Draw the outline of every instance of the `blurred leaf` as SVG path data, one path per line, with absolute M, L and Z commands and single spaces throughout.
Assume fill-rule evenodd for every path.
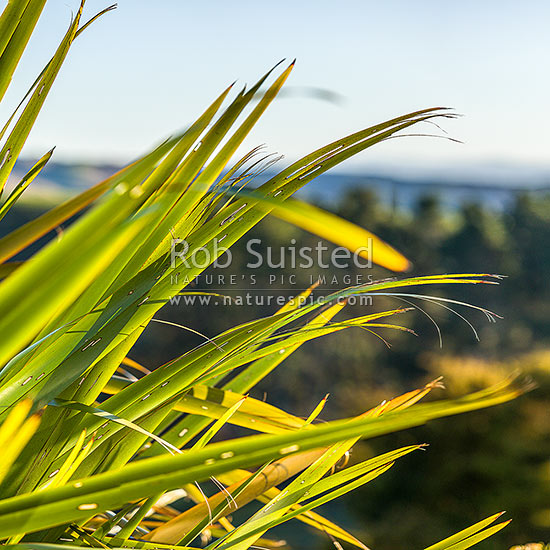
M 292 200 L 275 207 L 271 213 L 275 216 L 345 248 L 370 262 L 375 263 L 393 271 L 408 271 L 411 267 L 410 262 L 401 254 L 370 232 L 333 214 L 312 205 L 296 200 Z
M 0 461 L 0 482 L 4 479 L 10 468 L 34 433 L 35 433 L 40 423 L 40 417 L 37 415 L 33 415 L 27 418 L 33 403 L 29 400 L 22 400 L 12 410 L 0 427 L 0 447 L 2 450 L 2 457 Z

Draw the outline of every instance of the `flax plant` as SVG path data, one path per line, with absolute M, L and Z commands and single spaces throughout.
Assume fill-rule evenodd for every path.
M 208 266 L 173 264 L 171 250 L 174 238 L 186 241 L 190 255 L 203 248 L 214 262 L 218 240 L 229 248 L 267 215 L 272 214 L 356 252 L 372 238 L 373 262 L 394 272 L 406 271 L 410 261 L 367 230 L 292 198 L 299 189 L 341 162 L 422 122 L 454 117 L 448 109 L 430 108 L 409 113 L 353 133 L 307 155 L 253 189 L 245 186 L 270 158 L 261 159 L 259 149 L 235 161 L 237 149 L 282 88 L 294 65 L 282 62 L 249 87 L 225 89 L 186 130 L 170 138 L 107 179 L 60 204 L 0 239 L 0 449 L 0 541 L 9 547 L 34 549 L 107 548 L 207 548 L 219 550 L 276 546 L 269 530 L 284 522 L 295 520 L 361 549 L 367 548 L 358 538 L 316 512 L 317 507 L 381 476 L 424 445 L 407 446 L 337 469 L 357 441 L 417 426 L 435 419 L 496 405 L 513 399 L 529 387 L 517 377 L 454 400 L 420 401 L 440 383 L 436 381 L 350 418 L 320 423 L 324 401 L 305 419 L 247 395 L 253 387 L 307 341 L 342 330 L 408 330 L 392 321 L 407 310 L 403 308 L 342 318 L 348 297 L 361 295 L 416 296 L 410 288 L 428 285 L 498 284 L 494 275 L 464 274 L 389 279 L 336 291 L 316 303 L 304 302 L 312 288 L 268 316 L 229 329 L 151 371 L 131 359 L 133 346 L 171 297 L 190 291 L 186 286 Z M 4 186 L 68 53 L 83 30 L 113 7 L 109 7 L 87 22 L 81 20 L 84 0 L 54 54 L 0 133 L 0 191 Z M 47 0 L 10 0 L 0 18 L 0 99 L 4 94 Z M 425 550 L 466 549 L 506 526 L 497 513 Z M 0 209 L 2 218 L 51 159 L 51 151 L 45 153 L 4 200 Z M 76 214 L 80 214 L 60 238 L 51 240 L 23 263 L 12 258 Z M 218 435 L 225 424 L 248 428 L 254 434 L 226 440 Z M 255 501 L 262 506 L 236 525 L 231 521 L 232 513 Z M 447 307 L 469 305 L 448 299 L 429 297 Z M 206 497 L 201 485 L 211 480 L 218 492 Z M 183 497 L 193 504 L 174 506 Z

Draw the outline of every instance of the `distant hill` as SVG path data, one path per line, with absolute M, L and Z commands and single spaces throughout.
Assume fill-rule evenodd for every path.
M 61 200 L 101 181 L 115 172 L 121 167 L 112 165 L 72 164 L 49 162 L 27 190 L 23 196 L 27 201 L 34 202 L 41 200 L 49 202 Z M 18 160 L 8 181 L 7 188 L 10 189 L 21 180 L 31 168 L 35 161 L 23 160 Z
M 531 185 L 519 184 L 515 185 L 452 181 L 433 179 L 408 179 L 370 174 L 362 175 L 337 175 L 326 174 L 320 177 L 308 187 L 303 189 L 301 196 L 313 200 L 319 200 L 323 202 L 334 202 L 347 189 L 358 187 L 366 187 L 374 190 L 382 201 L 395 207 L 408 209 L 417 202 L 420 197 L 429 195 L 438 197 L 444 207 L 453 210 L 468 202 L 477 202 L 494 209 L 501 209 L 506 207 L 518 193 L 550 193 L 550 185 Z
M 388 169 L 362 174 L 329 173 L 321 175 L 300 191 L 300 197 L 328 204 L 335 201 L 350 188 L 359 187 L 367 187 L 373 189 L 384 203 L 408 210 L 421 196 L 437 195 L 446 209 L 455 209 L 465 202 L 477 202 L 496 209 L 503 209 L 519 192 L 550 192 L 550 174 L 532 169 L 519 170 L 497 167 L 481 169 L 475 168 L 449 171 L 451 175 L 439 176 L 433 173 L 429 175 L 419 173 L 392 175 Z M 117 171 L 121 167 L 113 165 L 69 164 L 50 162 L 26 192 L 27 201 L 57 201 L 97 183 Z M 31 167 L 33 162 L 19 159 L 7 185 L 15 185 Z M 263 174 L 262 180 L 270 177 Z

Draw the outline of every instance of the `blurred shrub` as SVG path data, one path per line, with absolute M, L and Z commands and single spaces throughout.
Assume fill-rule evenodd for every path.
M 429 354 L 420 357 L 430 378 L 442 375 L 449 388 L 445 393 L 450 396 L 481 388 L 519 369 L 530 374 L 539 386 L 535 391 L 515 402 L 481 414 L 475 413 L 466 417 L 456 417 L 445 423 L 437 422 L 417 430 L 414 436 L 402 434 L 401 443 L 409 444 L 413 441 L 430 443 L 426 454 L 399 465 L 395 472 L 354 496 L 352 507 L 365 527 L 366 537 L 380 550 L 395 548 L 407 540 L 416 540 L 420 546 L 455 528 L 458 517 L 476 518 L 485 511 L 501 507 L 514 518 L 510 526 L 480 548 L 507 548 L 535 538 L 547 539 L 550 525 L 550 414 L 550 350 L 540 350 L 505 361 L 492 361 L 471 357 Z M 386 447 L 387 440 L 382 438 L 362 447 L 357 452 L 368 455 Z M 540 546 L 527 545 L 526 549 L 535 550 Z M 379 398 L 387 390 L 372 397 Z M 422 531 L 418 532 L 418 525 L 423 525 Z

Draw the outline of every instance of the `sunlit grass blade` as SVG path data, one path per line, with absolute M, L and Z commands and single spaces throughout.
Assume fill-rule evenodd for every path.
M 41 14 L 46 0 L 10 0 L 6 6 L 0 18 L 0 100 L 3 98 L 18 64 Z
M 393 411 L 405 409 L 415 404 L 419 401 L 434 389 L 444 387 L 441 381 L 441 377 L 435 380 L 430 382 L 423 387 L 406 393 L 386 401 L 364 413 L 367 416 L 376 416 Z
M 415 124 L 436 118 L 450 116 L 445 109 L 434 108 L 408 114 L 352 134 L 330 144 L 301 159 L 275 176 L 255 190 L 259 197 L 275 198 L 279 201 L 285 200 L 299 189 L 319 175 L 354 155 Z M 230 216 L 224 210 L 192 234 L 194 243 L 199 247 L 205 245 L 214 238 L 224 238 L 229 247 L 251 227 L 268 214 L 270 208 L 263 204 L 258 207 L 258 201 L 247 197 L 234 202 Z
M 290 511 L 282 517 L 268 525 L 266 529 L 270 529 L 284 522 L 295 518 L 313 509 L 323 505 L 350 492 L 375 479 L 390 469 L 394 463 L 389 463 L 369 472 L 358 478 L 320 497 L 315 500 L 302 505 Z
M 306 469 L 290 482 L 283 492 L 278 494 L 261 509 L 248 520 L 243 523 L 225 537 L 213 545 L 214 549 L 228 547 L 233 545 L 240 550 L 248 548 L 269 529 L 268 525 L 284 516 L 292 507 L 311 494 L 314 487 L 323 485 L 321 479 L 342 457 L 357 440 L 353 439 L 336 443 L 330 447 Z
M 354 546 L 363 550 L 369 550 L 366 545 L 350 533 L 338 525 L 317 513 L 312 511 L 305 511 L 301 510 L 301 513 L 294 518 L 295 519 L 314 528 L 323 534 L 327 534 L 341 541 L 346 542 Z M 257 499 L 261 503 L 266 504 L 280 493 L 280 489 L 272 488 Z M 291 509 L 297 509 L 295 504 Z M 261 544 L 259 541 L 259 539 L 256 544 Z
M 253 484 L 255 480 L 265 476 L 264 472 L 265 468 L 260 468 L 253 475 L 243 478 L 231 491 L 224 491 L 225 498 L 225 502 L 222 500 L 211 512 L 208 517 L 204 518 L 185 533 L 179 536 L 178 544 L 189 544 L 202 532 L 210 525 L 216 521 L 225 526 L 227 531 L 230 532 L 234 529 L 226 517 L 230 511 L 238 509 L 237 499 Z M 177 517 L 170 526 L 172 530 L 171 538 L 175 536 L 174 528 L 177 524 Z M 158 537 L 158 532 L 154 536 L 150 533 L 147 537 L 148 541 Z
M 325 396 L 314 409 L 310 414 L 306 420 L 305 423 L 306 425 L 310 424 L 316 419 L 317 419 L 320 414 L 324 408 L 328 399 L 329 395 L 330 394 L 326 394 Z
M 53 62 L 53 58 L 43 69 L 30 87 L 0 131 L 0 140 L 3 138 L 17 114 L 19 110 L 25 103 L 36 88 L 49 66 Z M 92 17 L 84 24 L 80 26 L 75 35 L 76 38 L 95 21 L 108 12 L 116 8 L 116 3 L 102 10 Z M 18 2 L 12 2 L 22 8 L 28 0 Z M 9 38 L 8 34 L 4 35 L 4 33 L 0 32 L 0 36 L 5 36 L 6 40 Z
M 321 477 L 330 469 L 332 464 L 340 459 L 341 453 L 347 447 L 337 444 L 326 451 L 307 469 L 294 480 L 282 491 L 278 491 L 272 499 L 258 512 L 249 520 L 244 522 L 236 529 L 226 537 L 226 541 L 244 541 L 237 544 L 238 548 L 245 548 L 265 532 L 274 521 L 284 518 L 283 521 L 297 517 L 318 505 L 302 508 L 301 503 L 312 499 L 326 492 L 334 491 L 334 495 L 339 491 L 338 487 L 352 484 L 361 477 L 365 483 L 371 479 L 368 474 L 376 471 L 375 477 L 384 471 L 384 467 L 392 464 L 396 460 L 416 450 L 422 446 L 410 446 L 383 454 L 324 478 Z M 321 497 L 323 503 L 331 499 L 331 496 Z M 226 546 L 224 541 L 221 547 Z
M 238 346 L 247 341 L 253 336 L 261 335 L 267 328 L 273 325 L 273 320 L 269 318 L 252 323 L 248 323 L 216 338 L 217 342 L 213 343 L 214 353 L 207 347 L 198 348 L 188 354 L 180 373 L 175 362 L 171 362 L 169 371 L 165 368 L 158 369 L 146 377 L 139 380 L 130 388 L 121 391 L 102 404 L 103 409 L 132 421 L 151 411 L 155 411 L 159 406 L 173 398 L 183 390 L 192 386 L 193 379 L 210 365 L 208 361 L 205 365 L 202 361 L 206 355 L 212 355 L 211 360 L 215 362 L 218 356 L 222 357 L 234 346 Z M 91 418 L 78 429 L 86 428 L 91 432 L 99 429 L 99 435 L 103 440 L 97 446 L 105 445 L 109 437 L 117 433 L 120 427 L 110 426 L 100 429 L 103 421 Z M 96 379 L 99 373 L 93 373 L 93 369 L 79 381 L 78 385 L 96 385 Z M 75 354 L 75 366 L 82 370 L 82 363 L 87 352 L 94 349 L 85 344 L 85 350 Z M 232 344 L 226 343 L 224 350 L 218 344 L 225 342 L 229 334 L 233 335 L 231 339 Z M 67 441 L 68 449 L 72 448 L 74 442 L 70 436 Z M 40 468 L 48 468 L 48 463 L 41 462 Z M 191 365 L 197 361 L 197 372 Z M 51 469 L 56 469 L 59 465 L 53 465 Z
M 301 292 L 296 296 L 293 297 L 276 312 L 281 313 L 293 310 L 304 305 L 306 301 L 311 295 L 314 290 L 320 285 L 319 281 L 317 281 Z
M 0 191 L 4 188 L 5 183 L 33 126 L 65 58 L 71 45 L 78 27 L 83 7 L 82 3 L 73 20 L 65 36 L 51 61 L 30 97 L 28 102 L 14 126 L 0 152 Z M 44 4 L 44 0 L 40 0 L 32 4 Z M 30 30 L 25 26 L 25 31 Z
M 221 416 L 203 436 L 197 441 L 193 447 L 194 451 L 203 448 L 219 431 L 225 424 L 229 422 L 230 418 L 235 414 L 246 399 L 246 396 L 241 399 L 228 408 L 226 412 Z
M 246 470 L 237 470 L 221 474 L 218 478 L 227 486 L 227 490 L 233 497 L 233 502 L 237 508 L 241 508 L 260 496 L 268 490 L 285 481 L 308 466 L 321 455 L 321 451 L 311 451 L 280 459 L 260 469 L 261 477 Z M 208 510 L 217 510 L 226 500 L 226 494 L 221 491 L 208 499 L 208 504 L 200 502 L 190 509 L 183 512 L 171 520 L 153 530 L 145 539 L 160 542 L 162 541 L 177 543 L 188 532 L 208 515 Z
M 26 445 L 38 428 L 40 421 L 39 415 L 34 414 L 27 418 L 33 403 L 29 400 L 23 400 L 16 405 L 12 410 L 0 427 L 0 447 L 2 450 L 2 457 L 0 461 L 0 482 L 4 479 L 10 468 Z
M 184 131 L 172 150 L 147 179 L 143 185 L 146 190 L 150 187 L 159 189 L 158 193 L 150 197 L 148 202 L 143 206 L 158 204 L 161 196 L 165 198 L 161 215 L 152 223 L 147 232 L 142 236 L 138 247 L 130 247 L 121 260 L 122 266 L 116 278 L 108 284 L 104 284 L 103 293 L 96 298 L 106 297 L 114 292 L 121 281 L 125 282 L 133 277 L 142 269 L 148 265 L 148 261 L 159 244 L 172 230 L 172 226 L 180 216 L 178 205 L 187 190 L 185 182 L 190 181 L 197 175 L 208 155 L 204 153 L 207 147 L 197 155 L 195 142 L 211 123 L 232 88 L 230 85 L 218 97 L 188 129 Z
M 122 169 L 112 176 L 77 195 L 68 199 L 60 205 L 30 221 L 0 239 L 0 261 L 4 262 L 76 214 L 80 212 L 109 190 L 125 180 L 136 180 L 140 181 L 152 170 L 155 165 L 174 144 L 174 138 L 165 142 L 148 154 L 126 167 Z
M 148 222 L 148 216 L 143 216 L 122 225 L 120 216 L 125 214 L 116 201 L 109 201 L 102 210 L 97 211 L 98 219 L 105 218 L 102 229 L 95 231 L 94 238 L 89 237 L 82 242 L 82 232 L 87 233 L 88 224 L 95 225 L 96 220 L 88 218 L 69 236 L 69 232 L 54 250 L 45 249 L 0 284 L 0 291 L 4 297 L 0 329 L 5 336 L 0 345 L 0 364 L 4 364 L 36 336 L 42 327 L 50 319 L 52 312 L 71 304 L 116 255 Z M 73 249 L 80 242 L 79 252 L 72 255 L 70 263 L 65 259 L 65 270 L 55 272 L 59 261 L 64 255 L 66 248 Z M 6 404 L 7 395 L 12 393 L 16 388 L 12 384 L 0 390 L 0 398 Z M 36 283 L 36 274 L 45 270 L 56 275 Z M 15 393 L 26 393 L 36 385 L 33 379 L 27 388 L 20 386 Z M 48 399 L 36 391 L 37 399 Z M 12 308 L 13 302 L 17 300 L 17 308 Z M 26 374 L 24 380 L 33 374 Z M 117 218 L 120 225 L 116 227 Z
M 58 398 L 53 400 L 48 404 L 51 406 L 60 407 L 78 411 L 88 414 L 96 416 L 105 422 L 114 422 L 155 440 L 168 451 L 178 453 L 179 449 L 173 446 L 154 434 L 146 430 L 134 423 L 105 411 L 99 408 L 72 401 L 63 400 Z M 91 443 L 94 442 L 92 438 Z
M 87 431 L 83 430 L 74 448 L 61 467 L 47 482 L 37 489 L 39 491 L 49 488 L 58 487 L 64 485 L 70 478 L 78 466 L 84 459 L 87 455 L 91 446 L 91 441 L 84 448 L 83 446 Z M 13 535 L 8 541 L 8 545 L 15 544 L 19 542 L 26 533 L 19 533 L 21 534 Z
M 24 263 L 23 261 L 12 261 L 14 262 L 9 262 L 2 264 L 0 264 L 0 280 L 1 280 L 12 274 L 12 273 Z
M 206 374 L 197 379 L 200 383 L 233 370 L 244 364 L 254 361 L 281 351 L 285 352 L 290 347 L 302 344 L 310 340 L 353 327 L 381 327 L 407 331 L 411 330 L 397 325 L 383 324 L 372 322 L 382 317 L 390 316 L 408 311 L 405 309 L 398 309 L 350 319 L 345 321 L 318 326 L 314 324 L 298 329 L 287 334 L 283 333 L 266 339 L 266 345 L 256 350 L 246 349 L 229 357 Z M 274 343 L 268 343 L 274 339 L 278 340 Z
M 399 272 L 406 271 L 411 267 L 410 262 L 399 252 L 372 233 L 336 215 L 315 206 L 296 200 L 287 200 L 274 207 L 271 214 L 349 250 L 356 255 L 366 260 L 365 264 L 375 263 L 390 270 Z
M 37 490 L 43 490 L 52 487 L 62 486 L 68 482 L 72 475 L 85 458 L 90 450 L 93 439 L 86 444 L 84 444 L 86 437 L 86 431 L 83 430 L 73 449 L 57 473 L 49 479 L 50 480 L 43 485 Z
M 389 463 L 365 474 L 359 478 L 316 499 L 298 507 L 292 508 L 293 497 L 283 492 L 279 494 L 281 504 L 284 510 L 290 510 L 285 513 L 280 513 L 280 510 L 271 510 L 266 506 L 259 513 L 255 515 L 250 523 L 246 522 L 209 548 L 221 550 L 245 550 L 252 547 L 260 535 L 271 529 L 304 513 L 333 500 L 371 481 L 392 467 L 394 463 Z
M 0 17 L 0 56 L 3 54 L 20 21 L 22 15 L 30 1 L 31 0 L 23 0 L 19 1 L 9 0 L 8 1 Z
M 281 433 L 290 429 L 297 429 L 305 425 L 303 420 L 280 409 L 262 401 L 248 397 L 228 419 L 229 423 L 267 433 Z M 244 398 L 241 394 L 210 387 L 198 385 L 194 387 L 180 399 L 173 404 L 173 410 L 214 419 L 221 419 L 230 408 Z M 132 383 L 121 379 L 113 379 L 103 388 L 103 393 L 114 394 Z
M 51 157 L 53 153 L 53 148 L 40 159 L 16 186 L 5 201 L 0 208 L 0 220 L 6 215 L 10 208 L 12 208 L 15 203 L 25 190 L 39 174 Z
M 386 463 L 397 459 L 421 447 L 422 446 L 413 446 L 380 456 L 340 472 L 322 480 L 321 477 L 339 461 L 357 441 L 357 437 L 350 440 L 337 443 L 325 451 L 316 461 L 285 489 L 284 495 L 278 493 L 266 505 L 263 510 L 269 510 L 269 520 L 257 513 L 259 527 L 253 527 L 246 522 L 239 528 L 246 532 L 255 532 L 254 536 L 247 539 L 250 544 L 265 531 L 261 529 L 261 525 L 273 521 L 276 509 L 280 518 L 305 498 L 309 499 L 342 483 L 351 483 L 353 479 L 361 476 L 365 469 L 382 467 Z M 420 399 L 429 392 L 433 385 L 431 384 L 423 388 L 390 401 L 391 405 L 384 411 L 378 410 L 376 416 L 391 410 L 396 410 L 400 407 L 410 406 Z M 284 497 L 288 500 L 294 496 L 294 501 L 290 500 L 290 504 L 281 505 L 280 501 Z M 371 411 L 366 412 L 358 418 L 372 416 Z M 243 548 L 247 546 L 243 543 Z
M 498 532 L 509 524 L 511 520 L 499 523 L 491 527 L 488 526 L 502 516 L 504 512 L 501 512 L 477 523 L 468 528 L 461 531 L 452 536 L 447 538 L 440 542 L 430 546 L 424 550 L 465 550 Z

